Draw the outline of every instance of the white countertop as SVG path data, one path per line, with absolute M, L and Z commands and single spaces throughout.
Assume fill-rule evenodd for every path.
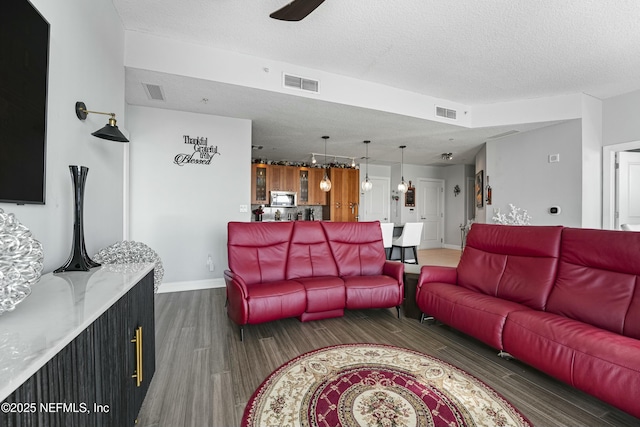
M 32 288 L 32 293 L 11 312 L 0 315 L 0 402 L 5 399 L 35 373 L 144 277 L 154 267 L 153 263 L 106 265 L 94 268 L 87 272 L 69 272 L 57 274 L 45 274 Z

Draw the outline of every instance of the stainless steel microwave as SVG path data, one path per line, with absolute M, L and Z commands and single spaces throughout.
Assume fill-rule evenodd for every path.
M 281 191 L 270 191 L 270 207 L 297 207 L 297 192 Z

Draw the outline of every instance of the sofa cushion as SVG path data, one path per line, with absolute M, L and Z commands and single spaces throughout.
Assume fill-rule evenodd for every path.
M 338 270 L 325 235 L 324 230 L 319 222 L 315 221 L 299 221 L 294 223 L 293 233 L 291 239 L 286 273 L 286 277 L 290 279 L 320 276 L 338 276 Z
M 640 417 L 640 408 L 637 404 L 637 396 L 628 390 L 640 390 L 640 341 L 626 337 L 556 314 L 529 310 L 510 313 L 505 324 L 503 340 L 507 351 L 517 358 L 569 384 L 610 403 L 629 411 L 629 408 L 637 408 L 633 414 Z
M 640 339 L 640 233 L 631 233 L 619 231 L 567 228 L 562 233 L 562 246 L 557 280 L 549 298 L 547 311 L 558 314 L 627 336 Z
M 306 291 L 307 296 L 306 313 L 321 312 L 338 309 L 343 309 L 345 306 L 345 287 L 344 282 L 340 277 L 321 277 L 299 278 L 295 280 L 302 284 Z
M 529 309 L 523 305 L 473 291 L 453 284 L 434 282 L 424 283 L 418 294 L 416 302 L 423 313 L 427 314 L 442 322 L 470 335 L 497 349 L 503 349 L 502 336 L 503 328 L 509 312 Z
M 346 309 L 354 309 L 387 308 L 397 306 L 401 304 L 402 296 L 401 290 L 397 280 L 391 277 L 384 275 L 369 275 L 367 276 L 357 276 L 343 277 L 345 285 L 346 297 Z
M 293 228 L 293 222 L 270 223 L 254 222 L 228 222 L 228 259 L 229 269 L 243 278 L 247 285 L 257 283 L 277 281 L 285 279 L 288 252 Z
M 285 280 L 266 283 L 258 283 L 247 286 L 248 294 L 247 301 L 249 316 L 248 323 L 255 324 L 276 320 L 289 317 L 296 317 L 301 315 L 306 309 L 306 292 L 304 287 L 301 283 L 294 281 L 287 281 Z
M 559 255 L 562 226 L 513 226 L 489 224 L 473 224 L 467 238 L 466 246 L 458 266 L 458 284 L 468 289 L 522 304 L 534 309 L 544 309 L 557 273 L 557 262 Z
M 381 275 L 386 258 L 382 240 L 382 235 L 379 221 L 372 222 L 321 222 L 325 232 L 340 276 Z

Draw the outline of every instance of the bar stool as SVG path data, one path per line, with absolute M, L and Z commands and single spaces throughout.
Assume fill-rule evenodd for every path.
M 392 246 L 392 250 L 397 247 L 400 248 L 400 258 L 401 262 L 405 263 L 405 252 L 407 248 L 412 248 L 413 250 L 415 264 L 418 264 L 417 246 L 421 245 L 420 244 L 423 225 L 421 221 L 416 223 L 405 223 L 401 235 L 393 240 Z
M 391 255 L 393 237 L 394 223 L 380 223 L 382 233 L 383 243 L 385 250 L 386 259 L 390 259 Z

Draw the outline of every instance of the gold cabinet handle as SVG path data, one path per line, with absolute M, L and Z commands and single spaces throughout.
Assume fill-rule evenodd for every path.
M 142 325 L 135 330 L 135 338 L 130 341 L 136 344 L 136 370 L 132 377 L 136 379 L 136 386 L 139 388 L 143 380 L 143 368 L 142 364 L 143 358 L 142 333 Z

